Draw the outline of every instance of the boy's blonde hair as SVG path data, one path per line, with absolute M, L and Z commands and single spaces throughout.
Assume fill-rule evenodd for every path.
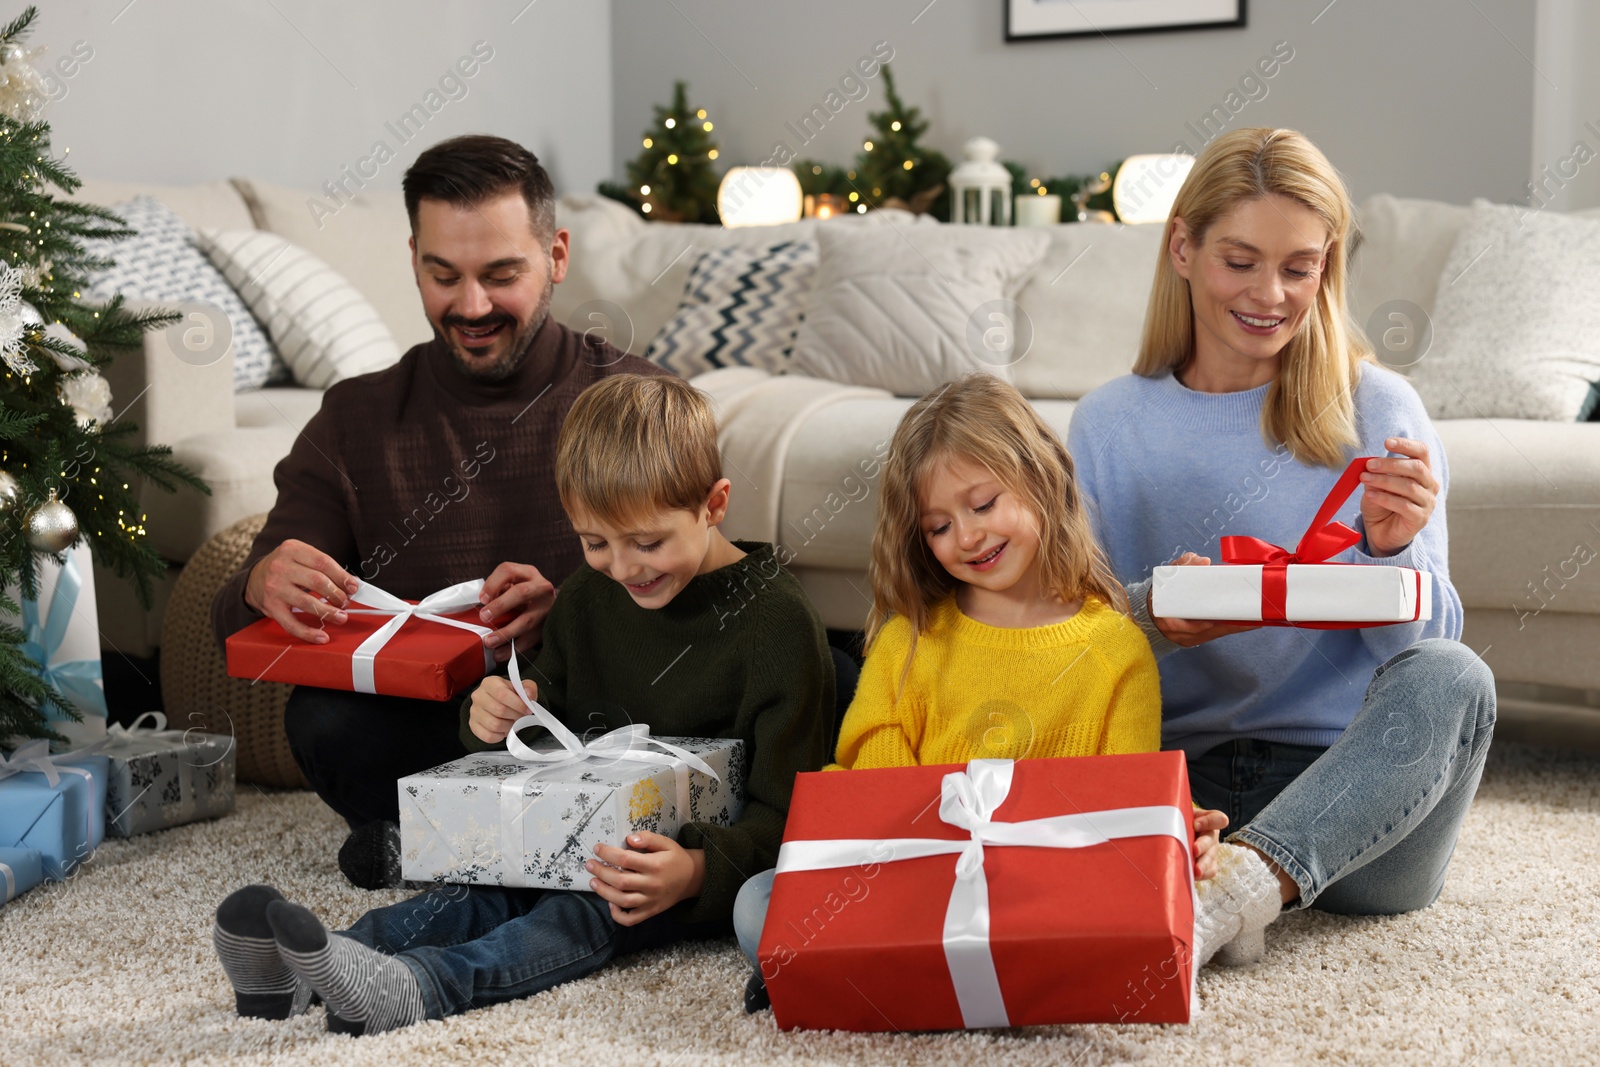
M 1181 368 L 1193 355 L 1195 342 L 1190 287 L 1172 265 L 1169 251 L 1176 217 L 1182 217 L 1194 242 L 1202 245 L 1213 224 L 1243 204 L 1276 193 L 1317 213 L 1329 236 L 1325 266 L 1311 314 L 1282 350 L 1280 368 L 1263 404 L 1262 431 L 1270 446 L 1282 441 L 1296 459 L 1309 464 L 1340 467 L 1347 461 L 1346 452 L 1358 442 L 1354 414 L 1354 391 L 1359 378 L 1359 362 L 1372 359 L 1372 350 L 1361 329 L 1350 320 L 1346 302 L 1347 254 L 1353 226 L 1353 212 L 1345 186 L 1330 162 L 1305 136 L 1291 129 L 1243 128 L 1219 136 L 1198 156 L 1176 199 L 1164 230 L 1135 373 L 1150 378 Z
M 1009 491 L 1017 494 L 1038 523 L 1039 547 L 1037 558 L 1041 590 L 1068 602 L 1091 595 L 1125 612 L 1127 599 L 1094 535 L 1074 478 L 1074 464 L 1061 440 L 1015 387 L 987 373 L 976 373 L 946 385 L 917 401 L 903 417 L 894 434 L 885 467 L 868 573 L 874 598 L 865 637 L 868 648 L 887 621 L 898 613 L 912 625 L 911 654 L 918 634 L 926 629 L 932 606 L 954 593 L 959 583 L 937 560 L 922 534 L 919 492 L 935 463 L 962 458 L 986 469 Z
M 562 506 L 570 516 L 579 509 L 601 522 L 621 527 L 664 509 L 700 510 L 722 473 L 715 418 L 708 397 L 678 377 L 622 374 L 605 378 L 587 388 L 572 405 L 559 433 L 556 460 L 556 483 Z

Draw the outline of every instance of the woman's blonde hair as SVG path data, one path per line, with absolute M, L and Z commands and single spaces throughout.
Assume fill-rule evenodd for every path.
M 897 425 L 885 466 L 868 572 L 874 599 L 865 637 L 868 648 L 891 616 L 903 615 L 911 625 L 913 654 L 917 635 L 927 628 L 931 607 L 954 592 L 959 583 L 935 558 L 922 531 L 920 490 L 935 464 L 957 458 L 987 469 L 1007 490 L 1016 494 L 1038 523 L 1039 547 L 1036 559 L 1041 589 L 1068 602 L 1091 595 L 1125 612 L 1127 599 L 1095 537 L 1074 477 L 1074 463 L 1060 439 L 1015 387 L 987 373 L 977 373 L 947 384 L 916 402 Z
M 1328 233 L 1326 260 L 1313 311 L 1282 351 L 1280 367 L 1263 406 L 1262 431 L 1269 444 L 1281 442 L 1302 462 L 1339 468 L 1346 462 L 1347 450 L 1357 444 L 1353 394 L 1359 378 L 1359 363 L 1373 356 L 1363 332 L 1349 318 L 1346 303 L 1347 257 L 1354 215 L 1345 186 L 1329 161 L 1305 136 L 1293 130 L 1258 127 L 1235 130 L 1216 138 L 1197 158 L 1174 203 L 1163 235 L 1135 373 L 1149 378 L 1182 368 L 1194 355 L 1194 314 L 1189 286 L 1173 266 L 1169 252 L 1176 219 L 1182 217 L 1195 244 L 1202 244 L 1214 223 L 1244 204 L 1276 193 L 1317 213 Z

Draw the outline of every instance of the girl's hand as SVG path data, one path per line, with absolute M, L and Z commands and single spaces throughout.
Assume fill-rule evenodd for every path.
M 1244 624 L 1203 620 L 1188 620 L 1156 617 L 1152 614 L 1152 620 L 1162 635 L 1168 640 L 1182 647 L 1192 647 L 1216 638 L 1260 628 L 1260 624 Z M 1210 566 L 1211 559 L 1186 551 L 1182 556 L 1170 562 L 1168 566 Z
M 1217 872 L 1220 843 L 1220 831 L 1228 825 L 1229 818 L 1223 811 L 1197 808 L 1194 813 L 1194 829 L 1195 879 L 1202 880 L 1213 878 Z
M 503 741 L 516 721 L 527 714 L 526 708 L 519 698 L 509 679 L 501 676 L 491 676 L 483 680 L 473 694 L 469 715 L 469 727 L 474 735 L 489 744 Z M 523 680 L 523 688 L 531 699 L 537 700 L 537 685 L 529 680 Z
M 1436 505 L 1440 484 L 1433 475 L 1428 448 L 1423 442 L 1402 438 L 1389 438 L 1384 442 L 1387 450 L 1401 454 L 1399 458 L 1373 458 L 1361 476 L 1363 488 L 1360 510 L 1371 555 L 1381 557 L 1391 556 L 1403 550 L 1427 524 Z
M 634 925 L 700 892 L 704 878 L 704 850 L 687 850 L 669 837 L 643 831 L 628 836 L 626 850 L 602 844 L 594 846 L 599 859 L 586 861 L 585 868 L 592 876 L 590 888 L 610 904 L 611 918 L 621 926 Z

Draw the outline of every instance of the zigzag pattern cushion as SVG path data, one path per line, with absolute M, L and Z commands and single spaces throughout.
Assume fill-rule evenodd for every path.
M 784 372 L 809 299 L 818 259 L 815 243 L 790 241 L 760 248 L 730 247 L 705 252 L 692 267 L 681 305 L 656 336 L 645 357 L 687 379 L 713 369 L 732 366 L 752 366 L 775 374 Z
M 275 234 L 258 230 L 201 230 L 197 243 L 268 330 L 272 342 L 300 386 L 322 389 L 350 377 L 388 368 L 399 360 L 401 352 L 377 311 L 359 291 L 319 258 Z
M 169 305 L 198 300 L 212 305 L 227 315 L 232 333 L 235 390 L 244 391 L 289 378 L 289 369 L 274 351 L 268 337 L 223 274 L 195 247 L 193 230 L 168 207 L 152 197 L 140 197 L 111 207 L 138 235 L 119 242 L 85 241 L 91 253 L 117 261 L 113 267 L 93 278 L 86 297 L 104 302 L 119 292 L 126 298 L 156 301 Z

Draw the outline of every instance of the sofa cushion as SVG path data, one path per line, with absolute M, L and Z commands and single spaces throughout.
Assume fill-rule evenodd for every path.
M 236 425 L 241 428 L 288 426 L 297 432 L 304 427 L 320 408 L 324 390 L 298 387 L 268 387 L 237 394 L 235 398 Z
M 262 328 L 224 275 L 196 248 L 194 231 L 168 207 L 152 197 L 141 197 L 112 207 L 137 235 L 121 241 L 89 240 L 84 244 L 91 253 L 115 260 L 114 265 L 92 278 L 87 294 L 91 300 L 105 301 L 116 295 L 176 305 L 191 302 L 207 303 L 225 315 L 231 330 L 235 390 L 261 387 L 269 381 L 287 379 L 288 369 L 277 356 Z
M 985 371 L 1007 379 L 1017 351 L 1026 351 L 1012 300 L 1023 278 L 1043 254 L 1049 240 L 1041 231 L 970 226 L 926 227 L 890 234 L 880 228 L 827 226 L 818 230 L 819 260 L 815 293 L 794 344 L 793 369 L 815 377 L 886 389 L 902 396 L 919 396 L 967 373 Z
M 379 313 L 402 352 L 433 337 L 423 310 L 411 265 L 410 227 L 400 190 L 362 190 L 338 203 L 324 194 L 276 186 L 264 181 L 240 182 L 248 194 L 258 228 L 271 231 L 315 255 L 361 292 Z
M 1012 366 L 1012 381 L 1028 397 L 1077 399 L 1108 381 L 1129 372 L 1136 358 L 1164 227 L 1159 225 L 1111 225 L 1076 223 L 1047 228 L 1051 243 L 1043 259 L 1030 271 L 1016 299 L 1020 311 L 1030 319 L 1032 348 Z
M 401 354 L 384 322 L 364 296 L 320 259 L 273 233 L 255 230 L 201 230 L 197 244 L 229 281 L 259 321 L 266 326 L 273 345 L 299 385 L 321 390 L 345 378 L 384 369 L 397 362 Z
M 1384 308 L 1393 302 L 1406 302 L 1427 317 L 1432 315 L 1441 273 L 1458 234 L 1471 216 L 1471 208 L 1427 200 L 1398 198 L 1381 193 L 1366 200 L 1358 210 L 1360 238 L 1351 262 L 1347 300 L 1353 318 L 1376 344 L 1391 323 L 1421 330 L 1423 323 L 1411 321 L 1415 313 L 1408 307 Z M 1386 361 L 1391 368 L 1406 373 L 1414 360 L 1408 357 Z M 1386 311 L 1397 311 L 1405 321 L 1388 319 Z
M 173 459 L 198 474 L 212 489 L 210 497 L 187 489 L 171 495 L 147 485 L 141 495 L 152 547 L 165 559 L 184 562 L 213 535 L 242 518 L 270 510 L 277 498 L 272 474 L 277 461 L 287 455 L 300 429 L 282 418 L 279 423 L 192 436 L 173 443 Z
M 1600 378 L 1600 221 L 1492 204 L 1477 200 L 1469 223 L 1461 230 L 1443 270 L 1434 311 L 1432 347 L 1411 372 L 1412 381 L 1433 418 L 1500 417 L 1575 421 L 1583 409 L 1592 383 Z
M 187 186 L 177 186 L 107 181 L 86 179 L 78 190 L 65 199 L 108 206 L 125 202 L 138 197 L 151 197 L 162 202 L 194 230 L 204 227 L 231 229 L 249 229 L 254 225 L 248 204 L 233 183 L 225 180 Z
M 787 368 L 795 337 L 810 297 L 817 263 L 816 245 L 808 241 L 788 241 L 753 249 L 735 246 L 705 252 L 694 265 L 679 309 L 656 336 L 646 354 L 648 359 L 686 378 L 720 367 L 751 366 L 778 374 Z
M 1522 612 L 1600 613 L 1600 443 L 1600 424 L 1513 420 L 1462 419 L 1435 422 L 1448 457 L 1451 483 L 1446 505 L 1449 525 L 1451 575 L 1471 619 L 1473 608 L 1512 609 Z

